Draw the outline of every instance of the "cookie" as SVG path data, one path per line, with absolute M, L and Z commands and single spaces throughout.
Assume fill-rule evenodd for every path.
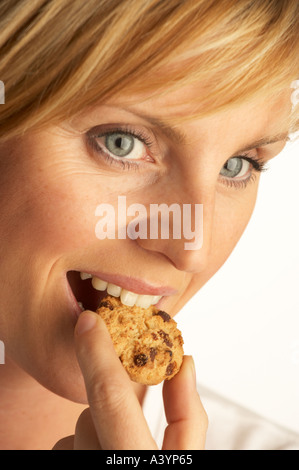
M 122 304 L 119 298 L 114 297 L 107 295 L 100 303 L 97 313 L 104 319 L 113 341 L 115 349 L 124 367 L 132 380 L 135 382 L 147 385 L 155 385 L 165 380 L 169 380 L 179 371 L 183 358 L 183 340 L 180 332 L 177 328 L 177 323 L 165 312 L 157 308 L 153 305 L 146 309 L 137 306 L 129 307 Z

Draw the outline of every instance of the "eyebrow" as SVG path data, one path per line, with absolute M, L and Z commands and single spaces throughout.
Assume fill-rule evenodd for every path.
M 141 118 L 146 120 L 155 127 L 161 128 L 166 136 L 172 139 L 175 143 L 180 144 L 186 143 L 186 135 L 182 132 L 174 127 L 171 126 L 162 120 L 146 114 L 142 114 L 133 110 L 129 112 L 131 112 L 137 116 Z M 278 134 L 262 138 L 255 141 L 247 145 L 243 148 L 239 149 L 235 152 L 236 154 L 248 151 L 253 149 L 283 141 L 289 140 L 289 136 L 288 132 Z
M 140 118 L 146 120 L 154 127 L 158 128 L 162 128 L 164 134 L 178 144 L 185 144 L 187 139 L 185 133 L 182 132 L 174 127 L 173 127 L 169 125 L 164 121 L 158 118 L 153 117 L 153 116 L 142 113 L 142 114 L 137 112 L 134 110 L 130 111 L 131 113 Z
M 237 150 L 236 154 L 237 153 L 240 153 L 264 146 L 273 144 L 282 141 L 286 141 L 289 139 L 288 134 L 287 132 L 279 134 L 271 137 L 266 137 L 253 142 L 245 147 L 241 149 Z

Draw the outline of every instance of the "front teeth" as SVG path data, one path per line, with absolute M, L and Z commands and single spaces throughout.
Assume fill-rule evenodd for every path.
M 110 283 L 108 283 L 107 288 L 107 293 L 112 296 L 116 297 L 120 297 L 121 296 L 122 288 L 114 284 Z
M 127 306 L 133 306 L 135 305 L 143 308 L 147 308 L 151 305 L 155 305 L 163 296 L 140 295 L 122 288 L 121 287 L 111 283 L 109 283 L 87 273 L 79 273 L 82 280 L 92 278 L 92 286 L 97 290 L 102 291 L 106 290 L 109 295 L 116 297 L 120 297 L 122 303 Z
M 121 289 L 120 299 L 123 304 L 127 306 L 134 306 L 139 297 L 138 294 L 132 292 L 125 289 Z M 107 291 L 108 293 L 108 290 Z
M 100 278 L 93 277 L 92 279 L 92 283 L 93 287 L 97 290 L 102 291 L 106 290 L 108 283 L 99 279 Z

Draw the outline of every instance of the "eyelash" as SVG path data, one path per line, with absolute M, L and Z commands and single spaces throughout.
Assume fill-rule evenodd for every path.
M 102 150 L 95 140 L 97 138 L 104 137 L 118 133 L 126 134 L 138 139 L 150 150 L 153 146 L 153 141 L 146 135 L 139 130 L 133 129 L 128 126 L 123 127 L 117 127 L 107 131 L 106 132 L 96 133 L 94 128 L 92 133 L 87 133 L 87 139 L 88 143 L 93 150 L 94 151 L 101 154 L 109 165 L 113 166 L 115 165 L 123 170 L 140 170 L 140 163 L 136 163 L 131 161 L 115 157 L 111 157 L 109 154 Z M 267 170 L 265 161 L 258 157 L 252 157 L 247 154 L 237 155 L 230 158 L 238 158 L 246 160 L 251 164 L 252 168 L 250 176 L 246 179 L 240 180 L 233 178 L 220 177 L 221 183 L 230 188 L 239 189 L 245 189 L 248 185 L 256 180 L 256 175 Z

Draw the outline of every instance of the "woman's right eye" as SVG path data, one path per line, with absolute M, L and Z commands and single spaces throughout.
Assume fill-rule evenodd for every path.
M 108 157 L 112 159 L 119 160 L 135 161 L 135 162 L 144 160 L 145 158 L 149 156 L 149 152 L 148 148 L 149 144 L 145 142 L 143 138 L 128 132 L 118 130 L 114 131 L 109 131 L 92 135 L 92 140 L 97 150 L 103 153 Z
M 107 150 L 114 155 L 118 157 L 126 157 L 132 153 L 135 149 L 135 157 L 138 156 L 138 151 L 143 149 L 140 141 L 139 141 L 131 135 L 120 133 L 112 133 L 114 134 L 107 135 L 104 139 L 104 143 Z M 138 146 L 142 147 L 138 150 Z

